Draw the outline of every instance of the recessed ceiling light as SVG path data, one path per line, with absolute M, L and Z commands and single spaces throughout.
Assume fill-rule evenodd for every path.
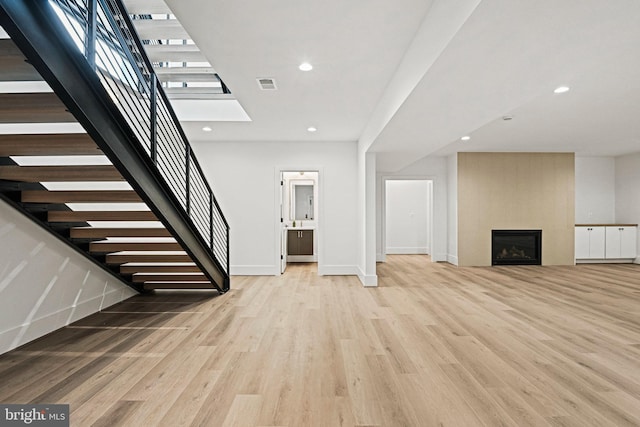
M 212 128 L 208 126 L 205 126 L 201 129 L 206 132 L 211 132 L 212 130 Z
M 471 139 L 471 137 L 469 136 L 464 136 L 460 138 L 463 141 L 467 141 Z
M 554 91 L 554 93 L 558 94 L 567 92 L 571 89 L 567 86 L 559 86 L 561 87 L 557 87 Z
M 317 131 L 317 128 L 312 126 L 310 127 L 308 127 L 307 130 L 308 132 L 312 132 L 312 133 Z
M 299 65 L 299 69 L 302 71 L 309 71 L 313 69 L 313 66 L 310 64 L 306 62 L 303 63 Z

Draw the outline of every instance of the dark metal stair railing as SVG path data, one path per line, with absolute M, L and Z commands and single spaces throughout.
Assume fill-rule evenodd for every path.
M 159 80 L 156 75 L 126 10 L 120 0 L 47 0 L 53 15 L 57 15 L 80 52 L 97 76 L 102 86 L 125 120 L 135 141 L 153 164 L 197 233 L 198 237 L 209 249 L 215 263 L 224 274 L 224 283 L 218 285 L 225 291 L 229 289 L 229 226 Z

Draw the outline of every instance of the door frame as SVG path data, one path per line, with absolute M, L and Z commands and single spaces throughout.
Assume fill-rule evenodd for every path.
M 434 199 L 435 177 L 429 176 L 414 176 L 416 175 L 404 176 L 400 175 L 396 176 L 391 175 L 389 176 L 381 176 L 380 184 L 381 190 L 380 228 L 380 238 L 381 246 L 377 261 L 380 262 L 386 262 L 386 233 L 387 225 L 386 210 L 387 206 L 386 185 L 386 181 L 431 181 L 430 190 L 427 196 L 427 204 L 428 222 L 427 226 L 429 251 L 433 262 L 433 256 L 434 248 L 433 244 L 434 220 Z
M 325 235 L 324 228 L 325 217 L 324 194 L 324 168 L 321 166 L 275 166 L 274 171 L 274 235 L 275 268 L 274 275 L 279 277 L 282 273 L 281 252 L 282 249 L 286 250 L 286 241 L 285 230 L 281 218 L 281 210 L 280 203 L 282 174 L 285 172 L 314 172 L 318 173 L 317 188 L 318 200 L 314 201 L 317 205 L 318 211 L 317 225 L 314 231 L 314 239 L 317 239 L 317 269 L 318 275 L 324 275 L 324 248 L 323 244 Z

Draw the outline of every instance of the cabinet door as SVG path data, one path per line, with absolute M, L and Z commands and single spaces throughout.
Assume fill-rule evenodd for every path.
M 299 237 L 299 231 L 295 230 L 288 230 L 287 239 L 287 251 L 288 255 L 299 255 L 299 240 L 298 235 Z
M 635 258 L 637 255 L 637 227 L 620 227 L 619 233 L 620 235 L 620 258 Z
M 302 230 L 300 235 L 299 242 L 299 255 L 313 255 L 313 230 Z
M 596 259 L 601 259 L 605 258 L 605 227 L 588 227 L 591 229 L 589 235 L 589 258 Z
M 605 255 L 607 259 L 616 259 L 621 257 L 621 236 L 620 227 L 614 226 L 607 226 L 606 229 L 606 244 Z
M 575 259 L 585 259 L 589 258 L 589 239 L 590 227 L 575 227 Z

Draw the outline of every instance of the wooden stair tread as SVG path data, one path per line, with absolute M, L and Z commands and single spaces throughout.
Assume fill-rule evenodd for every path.
M 77 166 L 10 166 L 0 166 L 0 179 L 15 181 L 28 182 L 60 181 L 67 182 L 90 181 L 120 181 L 124 179 L 115 167 L 111 165 Z
M 151 243 L 145 242 L 137 242 L 133 243 L 125 242 L 91 242 L 88 250 L 93 253 L 110 253 L 124 251 L 182 251 L 183 249 L 180 244 L 173 242 L 155 242 Z
M 187 274 L 157 274 L 139 273 L 133 275 L 132 281 L 135 283 L 154 282 L 209 282 L 209 279 L 205 275 L 201 273 Z
M 39 134 L 37 135 L 0 135 L 0 157 L 6 157 L 14 155 L 99 155 L 104 154 L 87 134 Z
M 106 264 L 120 264 L 146 262 L 166 263 L 181 262 L 193 262 L 189 255 L 175 254 L 110 254 L 106 256 Z
M 120 267 L 121 274 L 135 274 L 158 273 L 201 273 L 200 268 L 194 264 L 192 265 L 124 265 Z
M 59 99 L 55 93 L 4 93 L 0 95 L 0 123 L 45 123 L 76 122 L 75 117 L 67 110 L 65 106 Z
M 86 238 L 126 237 L 172 237 L 171 233 L 166 228 L 103 228 L 83 227 L 81 228 L 72 228 L 70 231 L 70 237 L 79 239 Z
M 35 190 L 33 191 L 23 191 L 21 195 L 21 201 L 24 203 L 60 203 L 83 202 L 142 202 L 140 197 L 135 191 L 41 191 Z
M 143 286 L 145 290 L 162 289 L 215 289 L 210 282 L 146 282 Z
M 157 217 L 151 211 L 48 211 L 48 222 L 76 222 L 99 221 L 158 221 Z

